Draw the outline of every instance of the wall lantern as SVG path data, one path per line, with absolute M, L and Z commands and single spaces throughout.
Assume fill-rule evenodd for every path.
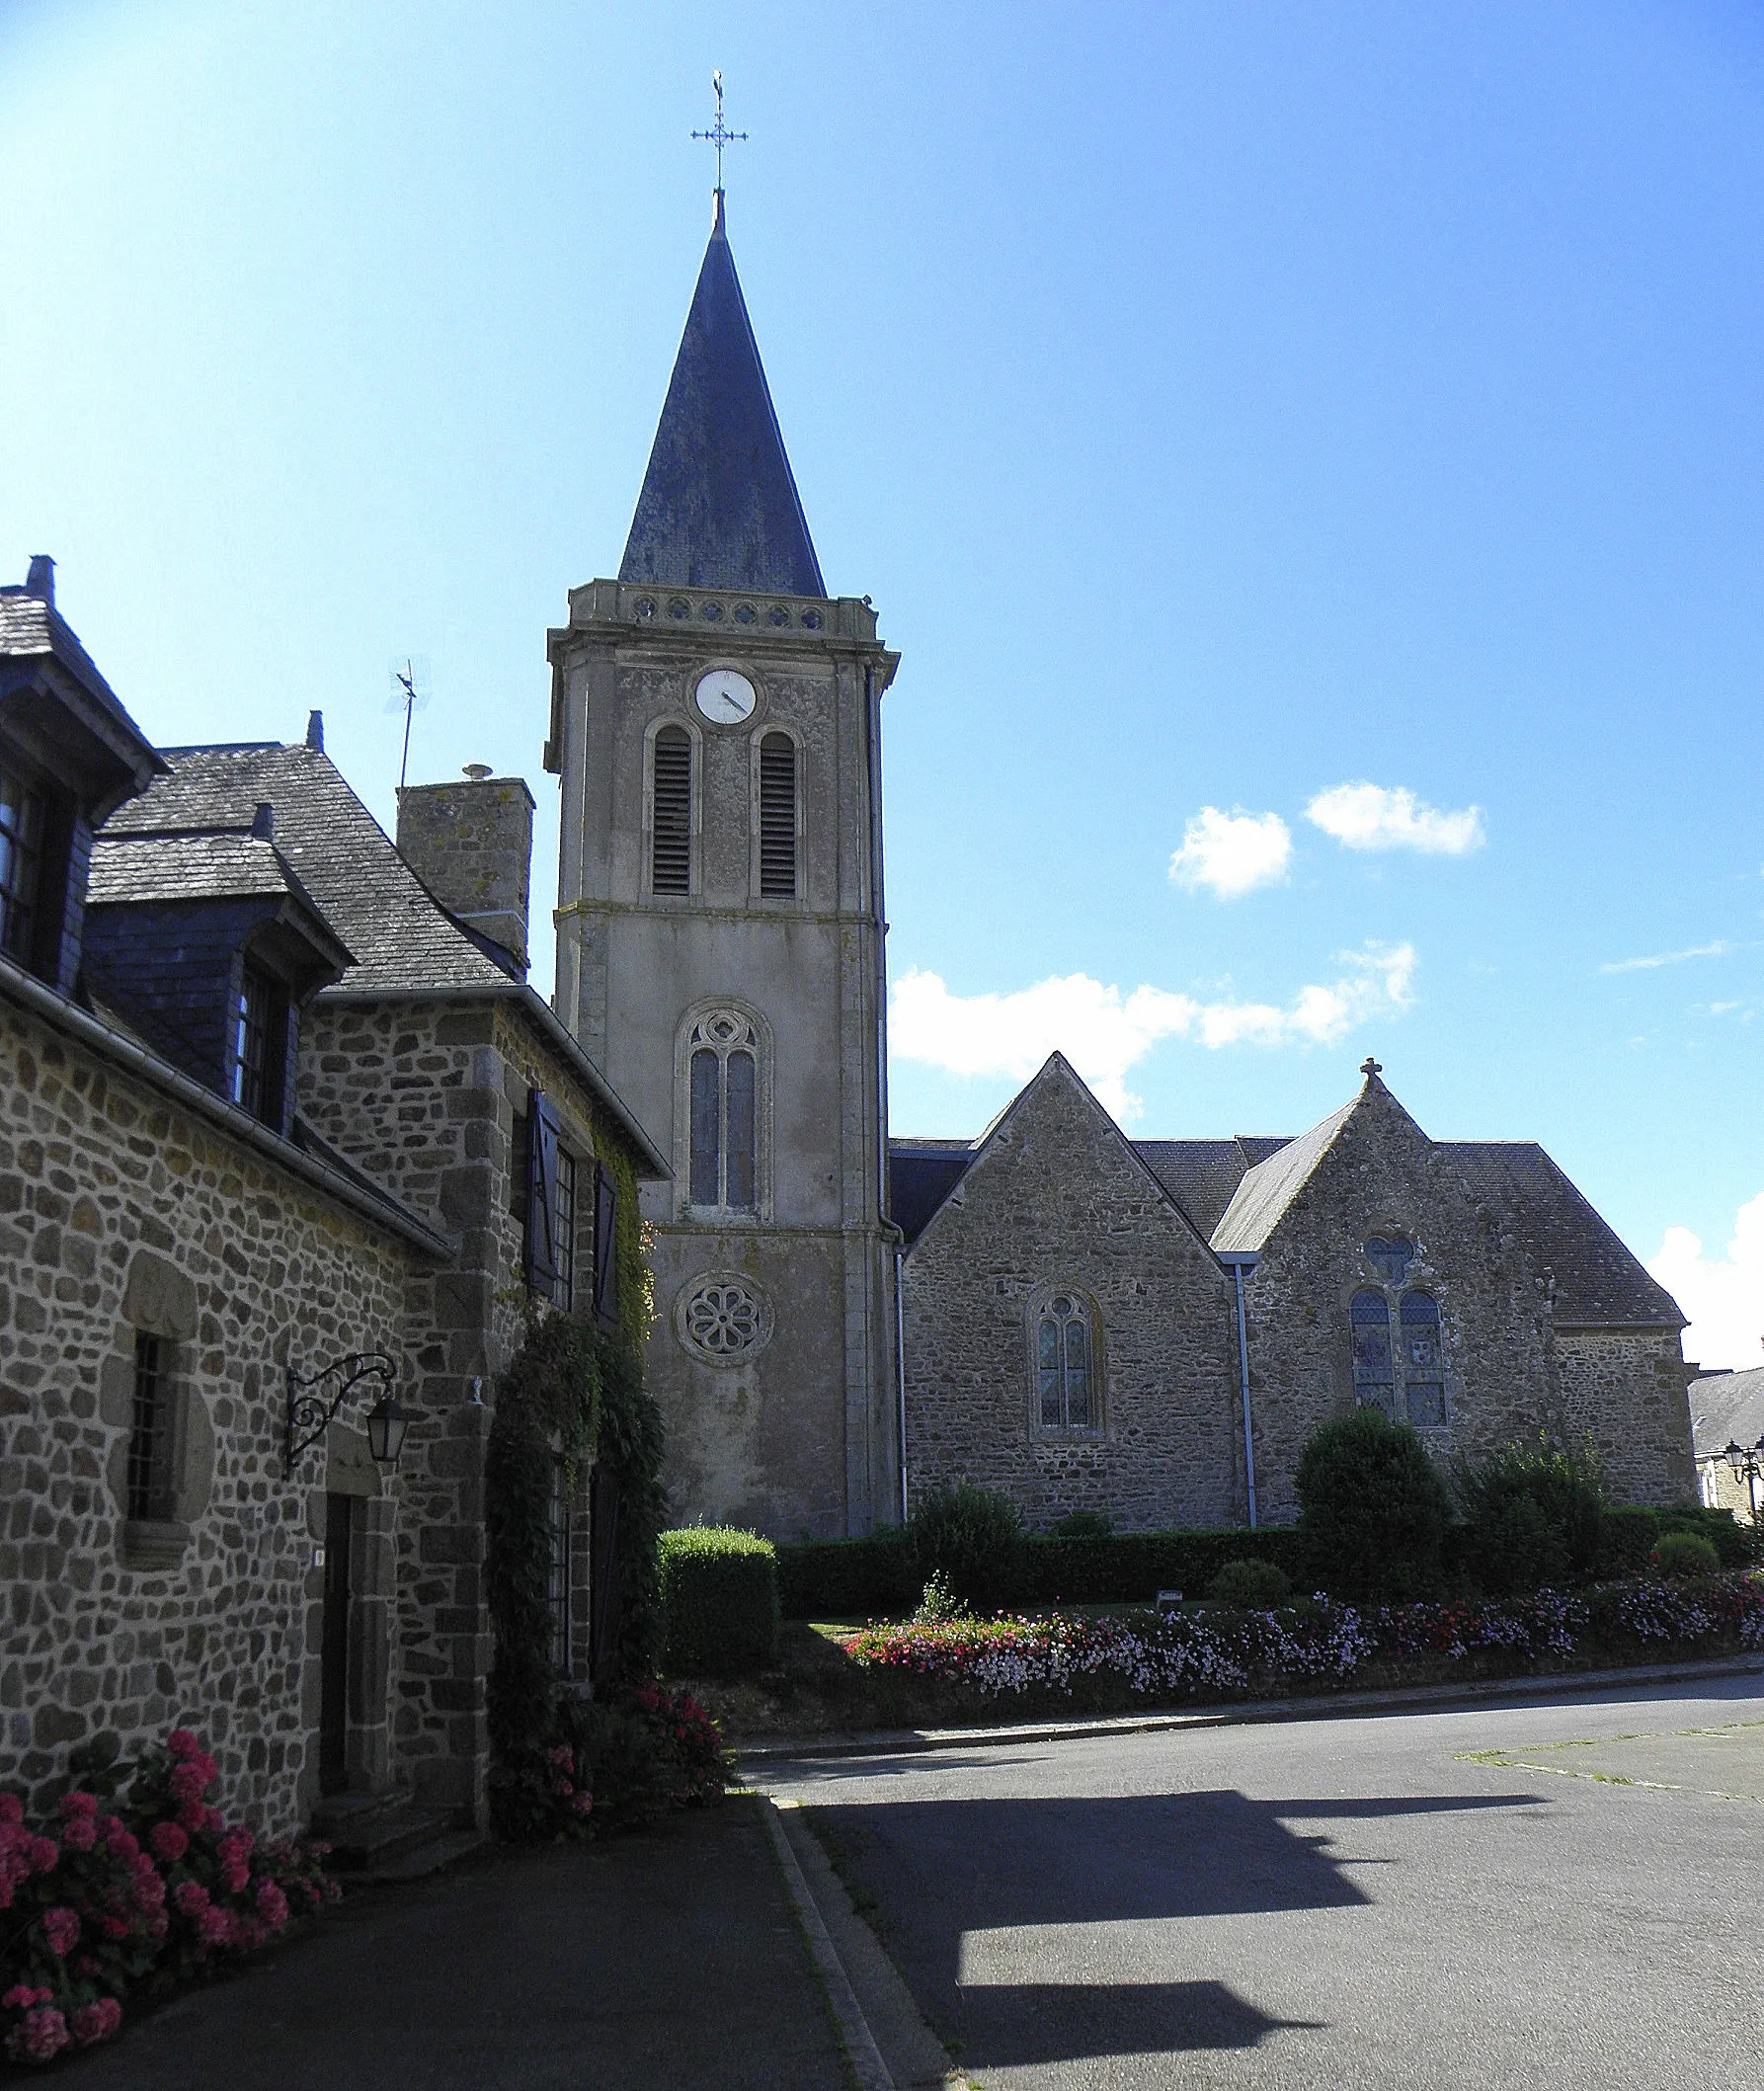
M 308 1376 L 299 1374 L 290 1363 L 286 1368 L 286 1409 L 284 1447 L 287 1474 L 291 1480 L 305 1451 L 320 1440 L 346 1401 L 358 1387 L 377 1387 L 381 1398 L 367 1415 L 369 1448 L 376 1464 L 396 1466 L 409 1419 L 392 1394 L 395 1362 L 383 1352 L 343 1355 Z

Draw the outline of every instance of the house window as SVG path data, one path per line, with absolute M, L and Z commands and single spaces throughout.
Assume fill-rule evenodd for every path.
M 24 966 L 34 965 L 38 939 L 38 907 L 41 876 L 45 809 L 41 794 L 29 786 L 15 771 L 0 767 L 0 949 Z
M 233 1009 L 233 1041 L 232 1099 L 255 1118 L 274 1125 L 280 1121 L 282 1043 L 278 1037 L 281 997 L 276 982 L 249 962 L 242 967 Z
M 1400 1324 L 1407 1419 L 1416 1425 L 1439 1426 L 1446 1422 L 1445 1400 L 1441 1359 L 1440 1317 L 1437 1301 L 1428 1294 L 1412 1291 L 1403 1294 L 1400 1304 Z
M 514 1206 L 522 1221 L 522 1269 L 528 1289 L 567 1312 L 574 1311 L 578 1239 L 578 1164 L 561 1142 L 558 1115 L 548 1099 L 536 1088 L 529 1091 L 527 1113 L 515 1115 L 511 1172 Z
M 689 1103 L 689 1203 L 699 1210 L 750 1214 L 758 1211 L 759 1108 L 759 1052 L 753 1023 L 736 1011 L 716 1011 L 702 1018 L 693 1029 L 688 1058 Z
M 786 733 L 774 732 L 764 735 L 760 748 L 760 890 L 762 897 L 794 898 L 797 890 L 797 783 L 795 743 Z
M 1096 1419 L 1094 1344 L 1088 1304 L 1075 1293 L 1056 1293 L 1042 1306 L 1037 1315 L 1035 1335 L 1038 1419 L 1041 1430 L 1093 1430 Z
M 560 1676 L 568 1676 L 570 1667 L 572 1524 L 569 1500 L 569 1469 L 567 1460 L 559 1454 L 552 1459 L 549 1518 L 548 1601 L 550 1616 L 550 1654 L 553 1670 Z
M 1357 1403 L 1380 1407 L 1394 1418 L 1396 1407 L 1389 1305 L 1383 1293 L 1369 1290 L 1356 1291 L 1350 1304 L 1353 1378 Z
M 692 750 L 690 736 L 679 726 L 667 726 L 655 735 L 652 752 L 653 759 L 651 860 L 652 888 L 655 893 L 684 894 L 690 892 L 691 785 Z
M 157 1334 L 137 1332 L 134 1341 L 134 1363 L 131 1426 L 126 1459 L 126 1517 L 132 1522 L 162 1522 L 170 1518 L 169 1478 L 171 1454 L 169 1405 L 169 1344 Z
M 1375 1236 L 1365 1243 L 1366 1257 L 1383 1282 L 1392 1286 L 1402 1286 L 1416 1255 L 1413 1244 L 1405 1238 Z
M 560 1146 L 556 1157 L 555 1233 L 557 1274 L 552 1296 L 555 1305 L 567 1313 L 573 1311 L 575 1290 L 577 1164 L 574 1157 Z

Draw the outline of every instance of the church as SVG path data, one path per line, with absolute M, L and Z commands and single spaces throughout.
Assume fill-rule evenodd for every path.
M 673 1169 L 643 1186 L 655 1291 L 647 1375 L 668 1422 L 671 1506 L 678 1520 L 737 1523 L 779 1538 L 858 1534 L 906 1516 L 923 1490 L 965 1479 L 1009 1492 L 1034 1528 L 1082 1508 L 1137 1528 L 1289 1520 L 1298 1453 L 1319 1422 L 1366 1402 L 1413 1424 L 1443 1465 L 1545 1433 L 1595 1447 L 1613 1496 L 1649 1503 L 1689 1499 L 1695 1484 L 1679 1309 L 1545 1153 L 1532 1143 L 1432 1141 L 1367 1061 L 1358 1092 L 1298 1136 L 1130 1141 L 1058 1053 L 978 1140 L 896 1140 L 888 1133 L 886 926 L 880 751 L 884 696 L 898 669 L 868 599 L 827 591 L 735 269 L 722 189 L 618 574 L 575 589 L 548 645 L 553 682 L 545 764 L 561 781 L 556 1010 Z

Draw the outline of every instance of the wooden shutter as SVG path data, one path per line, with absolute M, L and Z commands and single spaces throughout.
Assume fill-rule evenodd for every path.
M 657 732 L 653 745 L 652 846 L 652 885 L 654 892 L 686 894 L 690 889 L 691 780 L 691 740 L 684 730 L 671 725 Z
M 601 1327 L 610 1330 L 617 1325 L 616 1220 L 616 1182 L 609 1170 L 597 1163 L 595 1181 L 595 1313 Z
M 549 1293 L 555 1285 L 558 1273 L 556 1213 L 558 1133 L 557 1114 L 537 1088 L 529 1091 L 527 1155 L 527 1190 L 524 1250 L 526 1282 L 531 1289 Z
M 776 732 L 765 735 L 760 749 L 760 889 L 762 897 L 794 897 L 797 890 L 797 789 L 795 745 L 788 735 Z

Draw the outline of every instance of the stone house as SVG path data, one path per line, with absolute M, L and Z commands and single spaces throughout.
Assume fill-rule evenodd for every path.
M 305 743 L 152 751 L 54 609 L 46 563 L 24 590 L 0 590 L 0 1452 L 8 1611 L 0 1649 L 0 1778 L 48 1779 L 73 1743 L 107 1732 L 130 1747 L 185 1720 L 209 1737 L 236 1802 L 275 1831 L 306 1821 L 322 1799 L 412 1799 L 439 1823 L 481 1818 L 486 1767 L 482 1473 L 495 1378 L 535 1307 L 611 1317 L 617 1243 L 635 1240 L 637 1182 L 667 1166 L 523 975 L 530 802 L 520 784 L 481 777 L 403 795 L 412 866 L 325 758 L 316 713 Z M 595 1658 L 585 1601 L 594 1549 L 586 1495 L 555 1505 L 560 1666 L 586 1681 Z M 303 1449 L 289 1423 L 295 1374 L 328 1401 L 348 1375 L 323 1368 L 366 1355 L 385 1360 Z M 372 1458 L 364 1410 L 389 1385 L 407 1427 L 396 1465 Z
M 1058 1053 L 977 1142 L 892 1142 L 893 1212 L 902 1229 L 903 1406 L 910 1498 L 942 1483 L 969 1479 L 1010 1493 L 1033 1526 L 1092 1508 L 1134 1527 L 1286 1521 L 1296 1514 L 1294 1473 L 1303 1445 L 1322 1420 L 1369 1402 L 1413 1424 L 1443 1464 L 1546 1433 L 1565 1443 L 1592 1442 L 1614 1495 L 1647 1503 L 1685 1500 L 1694 1484 L 1678 1309 L 1539 1147 L 1526 1143 L 1432 1142 L 1368 1065 L 1359 1094 L 1300 1138 L 1129 1142 Z
M 1725 1454 L 1730 1443 L 1755 1456 L 1764 1467 L 1764 1367 L 1707 1373 L 1691 1381 L 1689 1395 L 1700 1499 L 1708 1506 L 1731 1510 L 1741 1522 L 1757 1523 L 1764 1508 L 1764 1475 L 1743 1468 L 1737 1473 Z

